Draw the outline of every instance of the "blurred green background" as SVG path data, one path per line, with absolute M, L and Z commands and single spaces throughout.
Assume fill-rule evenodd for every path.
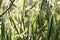
M 60 40 L 60 0 L 0 0 L 0 40 Z

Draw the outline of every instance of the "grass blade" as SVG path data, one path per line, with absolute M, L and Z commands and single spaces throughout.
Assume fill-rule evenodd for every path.
M 14 17 L 10 17 L 10 21 L 12 21 L 15 29 L 19 35 L 19 25 L 18 27 L 17 22 Z
M 50 39 L 52 28 L 53 16 L 54 15 L 51 15 L 48 28 L 47 35 L 47 40 L 51 40 Z
M 5 25 L 4 18 L 2 16 L 1 28 L 1 40 L 5 40 Z

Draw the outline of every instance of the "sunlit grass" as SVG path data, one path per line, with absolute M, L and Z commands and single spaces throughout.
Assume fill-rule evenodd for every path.
M 11 9 L 10 7 L 8 11 L 7 9 L 7 11 L 0 19 L 0 27 L 1 25 L 0 30 L 0 40 L 60 40 L 60 35 L 59 30 L 60 32 L 59 27 L 60 26 L 58 26 L 60 22 L 59 19 L 60 21 L 60 14 L 59 16 L 60 12 L 59 13 L 60 8 L 59 10 L 60 6 L 59 8 L 57 4 L 56 5 L 56 0 L 53 1 L 53 5 L 51 5 L 49 1 L 45 0 L 32 0 L 32 2 L 29 0 L 15 0 L 14 4 L 13 2 Z M 6 0 L 3 0 L 2 5 L 0 1 L 1 10 L 0 8 L 0 14 L 4 12 L 9 6 L 11 3 L 10 4 L 11 0 L 10 1 L 8 0 L 10 2 L 5 1 L 7 2 L 7 5 L 4 4 L 3 6 L 3 2 Z M 30 3 L 32 4 L 29 4 Z

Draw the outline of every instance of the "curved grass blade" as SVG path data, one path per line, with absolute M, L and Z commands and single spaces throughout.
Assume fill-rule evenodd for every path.
M 51 33 L 52 29 L 53 17 L 53 15 L 51 15 L 48 27 L 47 36 L 47 40 L 50 40 Z
M 38 2 L 38 1 L 34 3 L 31 7 L 31 8 L 25 11 L 25 16 L 27 16 L 27 14 L 31 9 L 35 7 L 35 6 Z

